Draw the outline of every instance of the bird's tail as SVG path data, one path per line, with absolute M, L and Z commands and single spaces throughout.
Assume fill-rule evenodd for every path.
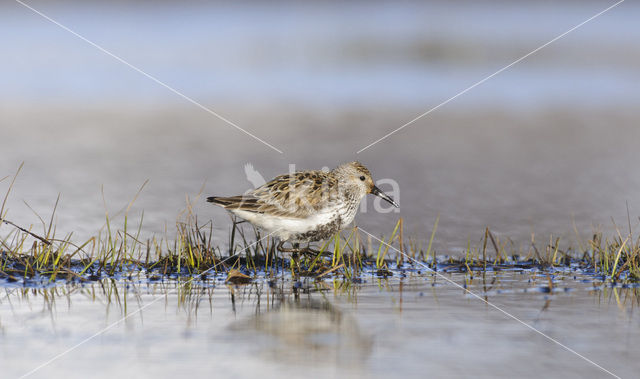
M 207 198 L 207 202 L 209 202 L 223 207 L 226 208 L 231 206 L 232 207 L 242 203 L 242 196 L 222 197 L 217 197 L 213 196 Z
M 218 197 L 212 196 L 207 198 L 207 202 L 215 204 L 227 209 L 238 209 L 256 211 L 259 207 L 259 205 L 256 198 L 241 196 L 222 197 Z
M 212 196 L 207 198 L 207 202 L 208 202 L 220 205 L 224 205 L 226 202 L 225 203 L 223 199 L 225 198 Z

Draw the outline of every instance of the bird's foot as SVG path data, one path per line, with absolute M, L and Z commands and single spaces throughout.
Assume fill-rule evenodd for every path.
M 281 241 L 277 247 L 278 251 L 282 252 L 286 252 L 296 254 L 302 254 L 306 256 L 311 256 L 315 257 L 319 256 L 323 256 L 327 257 L 332 255 L 331 253 L 324 251 L 315 250 L 308 246 L 301 248 L 298 243 L 293 243 L 291 248 L 284 248 L 284 241 Z
M 326 257 L 328 257 L 332 255 L 332 254 L 326 251 L 321 251 L 313 249 L 309 247 L 305 247 L 300 250 L 300 253 L 306 256 L 312 256 L 314 259 L 319 256 Z

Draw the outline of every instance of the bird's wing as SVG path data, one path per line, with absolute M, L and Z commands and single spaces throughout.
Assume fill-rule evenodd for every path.
M 300 218 L 306 218 L 328 206 L 337 196 L 337 183 L 334 177 L 322 171 L 305 171 L 291 174 L 280 175 L 267 183 L 244 195 L 224 198 L 215 198 L 217 203 L 230 210 L 241 210 L 259 213 L 268 213 L 285 217 Z

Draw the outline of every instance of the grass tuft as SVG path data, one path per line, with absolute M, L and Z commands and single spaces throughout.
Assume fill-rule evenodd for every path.
M 533 233 L 527 253 L 517 249 L 509 239 L 502 241 L 486 227 L 480 246 L 472 246 L 470 239 L 464 254 L 461 258 L 438 256 L 434 244 L 439 217 L 435 220 L 425 251 L 420 240 L 409 238 L 404 240 L 402 219 L 398 220 L 388 237 L 380 236 L 377 246 L 368 235 L 364 240 L 357 226 L 321 244 L 319 256 L 302 256 L 296 262 L 276 252 L 277 241 L 272 238 L 263 238 L 259 230 L 233 219 L 226 248 L 213 244 L 213 222 L 200 223 L 192 208 L 190 198 L 186 199 L 187 207 L 175 223 L 175 239 L 153 237 L 145 239 L 141 237 L 144 215 L 131 227 L 130 222 L 130 210 L 146 184 L 146 181 L 125 209 L 123 226 L 112 226 L 113 216 L 105 210 L 105 226 L 97 235 L 79 243 L 72 240 L 72 232 L 58 239 L 53 217 L 59 201 L 59 196 L 48 225 L 40 218 L 45 233 L 41 236 L 30 227 L 19 226 L 7 219 L 5 206 L 9 193 L 5 194 L 0 211 L 0 227 L 5 226 L 6 233 L 0 239 L 0 279 L 10 283 L 19 281 L 43 285 L 60 280 L 85 282 L 107 278 L 144 277 L 149 280 L 173 279 L 198 275 L 227 275 L 230 283 L 248 282 L 260 276 L 270 280 L 280 275 L 291 274 L 321 279 L 341 277 L 350 282 L 358 282 L 365 275 L 385 277 L 404 271 L 470 272 L 518 268 L 543 270 L 578 269 L 605 277 L 614 282 L 637 282 L 640 278 L 640 237 L 634 239 L 630 223 L 628 232 L 623 233 L 616 227 L 616 235 L 607 237 L 598 232 L 586 243 L 578 239 L 578 247 L 562 246 L 561 238 L 550 236 L 545 246 L 540 249 Z M 19 169 L 10 184 L 9 192 L 13 186 Z

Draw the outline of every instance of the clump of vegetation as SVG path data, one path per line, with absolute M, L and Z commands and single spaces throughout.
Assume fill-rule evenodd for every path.
M 213 225 L 210 221 L 201 225 L 187 200 L 187 207 L 176 223 L 175 238 L 155 238 L 143 239 L 141 235 L 143 216 L 133 229 L 129 222 L 129 211 L 143 187 L 124 211 L 124 224 L 119 228 L 113 227 L 110 215 L 106 213 L 104 229 L 97 235 L 81 243 L 74 243 L 71 234 L 58 238 L 53 220 L 57 203 L 48 224 L 41 220 L 44 232 L 40 234 L 9 221 L 5 212 L 5 205 L 17 173 L 15 174 L 0 208 L 0 224 L 11 228 L 0 241 L 0 279 L 10 282 L 33 282 L 41 285 L 58 280 L 77 281 L 89 281 L 109 277 L 115 278 L 143 276 L 150 280 L 187 276 L 191 277 L 224 274 L 230 283 L 243 283 L 259 276 L 271 279 L 283 274 L 290 274 L 294 277 L 306 276 L 315 278 L 338 277 L 357 282 L 364 275 L 390 276 L 402 270 L 453 272 L 495 271 L 506 268 L 551 270 L 580 268 L 615 281 L 638 281 L 640 277 L 640 238 L 634 240 L 631 231 L 608 238 L 599 233 L 586 243 L 579 242 L 577 248 L 561 248 L 560 238 L 551 239 L 543 245 L 537 244 L 533 235 L 528 252 L 516 251 L 512 244 L 501 241 L 487 228 L 479 245 L 474 247 L 468 244 L 464 257 L 438 257 L 433 245 L 438 223 L 437 219 L 429 235 L 428 243 L 425 249 L 420 239 L 403 237 L 403 220 L 399 219 L 389 236 L 379 238 L 355 227 L 321 245 L 319 255 L 289 259 L 276 251 L 276 241 L 252 227 L 248 232 L 234 219 L 226 250 L 213 245 Z

